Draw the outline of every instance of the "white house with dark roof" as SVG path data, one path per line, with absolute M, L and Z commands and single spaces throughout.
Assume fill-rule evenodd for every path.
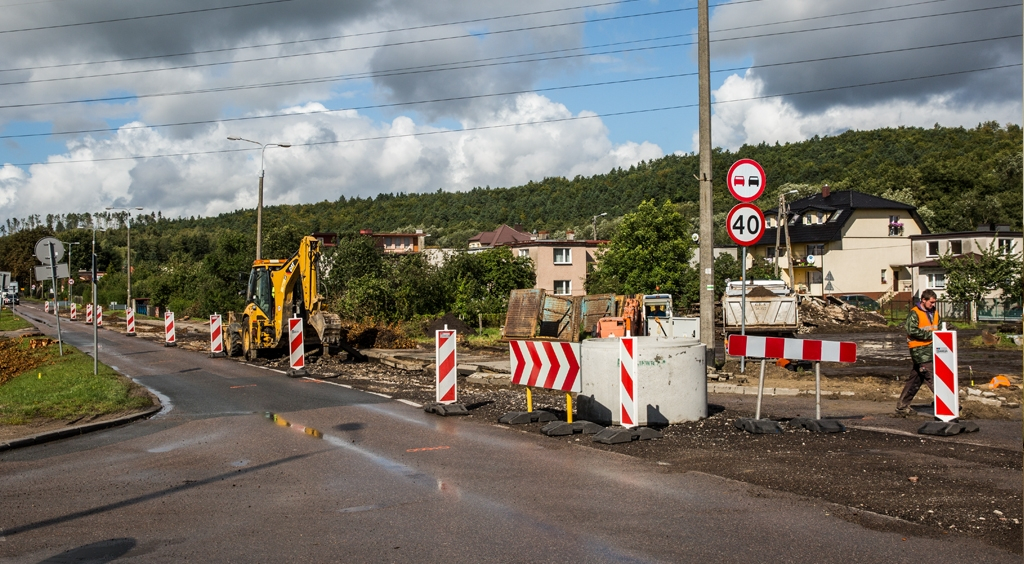
M 830 191 L 826 184 L 821 192 L 792 202 L 787 220 L 793 256 L 785 256 L 784 234 L 778 257 L 775 252 L 777 226 L 777 209 L 764 209 L 767 226 L 758 242 L 750 248 L 755 259 L 778 261 L 782 279 L 793 285 L 798 292 L 814 296 L 856 294 L 863 294 L 877 299 L 903 291 L 902 281 L 911 279 L 911 237 L 929 232 L 914 206 L 854 191 Z M 790 281 L 788 270 L 791 259 L 794 267 L 794 281 Z
M 919 296 L 924 289 L 931 289 L 941 297 L 945 294 L 946 282 L 946 271 L 939 263 L 939 257 L 948 254 L 955 256 L 980 257 L 981 253 L 991 246 L 999 252 L 1006 254 L 1015 254 L 1021 252 L 1024 239 L 1021 232 L 1010 231 L 1009 226 L 993 225 L 981 225 L 977 231 L 914 235 L 910 237 L 911 245 L 911 260 L 908 266 L 911 271 L 911 276 L 905 283 L 905 290 Z M 991 298 L 998 296 L 998 290 L 985 297 Z

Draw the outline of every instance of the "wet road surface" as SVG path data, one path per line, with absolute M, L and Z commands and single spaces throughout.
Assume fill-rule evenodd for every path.
M 278 373 L 101 331 L 100 359 L 161 394 L 169 407 L 152 419 L 71 439 L 0 453 L 0 560 L 7 562 L 184 562 L 346 561 L 609 562 L 836 562 L 923 561 L 941 553 L 946 561 L 1018 562 L 1020 558 L 968 539 L 935 539 L 865 528 L 836 516 L 844 511 L 834 505 L 697 473 L 675 473 L 671 467 L 580 446 L 576 439 L 555 439 L 457 419 L 440 418 L 408 405 L 326 382 L 288 378 Z M 62 323 L 68 343 L 90 351 L 92 335 L 82 326 Z

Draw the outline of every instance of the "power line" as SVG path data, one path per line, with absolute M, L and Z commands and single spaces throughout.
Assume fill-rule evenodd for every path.
M 9 109 L 85 103 L 113 102 L 146 98 L 202 94 L 272 87 L 291 86 L 316 83 L 343 79 L 338 77 L 329 78 L 299 79 L 281 82 L 231 86 L 183 91 L 103 97 L 64 101 L 36 102 L 21 104 L 0 105 L 0 109 Z M 731 41 L 825 30 L 829 30 L 870 25 L 969 13 L 1020 6 L 1018 4 L 1005 5 L 937 14 L 931 14 L 871 22 L 858 23 L 801 30 L 778 32 L 732 38 L 718 39 L 711 41 Z M 558 58 L 591 56 L 595 54 L 582 54 L 562 57 L 542 59 L 543 60 L 554 60 Z M 438 68 L 437 71 L 463 69 L 472 67 Z M 518 64 L 536 61 L 524 60 L 512 62 Z M 567 24 L 551 24 L 543 27 L 556 27 Z M 632 16 L 617 16 L 612 19 L 619 19 Z M 389 76 L 382 74 L 374 76 Z
M 620 1 L 607 2 L 563 8 L 457 21 L 366 32 L 309 39 L 296 40 L 244 46 L 192 51 L 172 54 L 157 55 L 96 61 L 0 69 L 0 72 L 35 70 L 78 66 L 127 62 L 198 55 L 270 47 L 274 47 L 352 38 L 419 30 L 492 21 L 537 15 L 541 15 L 574 10 L 602 7 L 610 5 L 636 2 L 641 0 L 618 0 Z M 744 3 L 763 0 L 745 0 Z M 472 37 L 472 34 L 457 37 Z M 686 8 L 690 10 L 695 8 Z
M 4 34 L 48 30 L 111 23 L 185 15 L 250 7 L 288 2 L 291 2 L 295 0 L 266 0 L 266 1 L 237 5 L 199 9 L 175 12 L 121 18 L 64 24 L 58 24 L 31 28 L 27 28 L 4 30 L 0 30 L 0 34 Z
M 0 135 L 0 139 L 8 139 L 109 132 L 182 126 L 188 126 L 289 117 L 300 115 L 325 114 L 403 106 L 408 106 L 492 97 L 510 96 L 528 93 L 556 91 L 685 77 L 696 75 L 692 72 L 576 85 L 557 86 L 545 88 L 424 100 L 360 106 L 312 111 L 301 114 L 289 113 L 278 113 L 263 115 L 159 124 L 105 128 L 44 133 L 32 133 L 8 135 Z M 946 47 L 1000 40 L 1020 38 L 1021 34 L 1006 36 L 886 50 L 784 62 L 770 63 L 741 67 L 713 69 L 713 73 L 735 72 L 744 70 L 813 63 Z
M 322 55 L 451 40 L 500 33 L 518 32 L 546 28 L 553 24 L 537 26 L 477 34 L 462 34 L 437 38 L 411 40 L 375 45 L 322 50 L 302 53 L 272 55 L 235 60 L 203 63 L 195 63 L 167 67 L 129 70 L 98 74 L 23 80 L 0 83 L 0 86 L 110 77 L 146 73 L 209 67 Z M 800 22 L 902 8 L 949 1 L 950 0 L 924 0 L 914 3 L 819 16 L 714 30 L 714 33 Z M 579 25 L 591 22 L 608 21 L 602 19 L 560 23 L 555 26 Z M 650 15 L 662 15 L 666 12 L 654 12 L 620 16 L 614 18 L 629 18 Z M 0 69 L 0 73 L 12 70 L 29 70 L 62 66 L 76 66 L 73 64 L 45 67 L 24 67 L 20 69 Z M 300 42 L 323 41 L 321 39 L 269 44 L 265 46 L 278 46 Z M 225 48 L 216 50 L 202 51 L 204 53 L 233 50 L 237 48 Z M 456 23 L 473 23 L 490 19 L 490 17 Z M 404 29 L 402 31 L 435 26 L 418 26 Z M 681 34 L 674 37 L 692 36 L 695 34 Z M 336 36 L 348 38 L 365 34 L 355 34 L 351 36 Z M 549 13 L 555 10 L 526 14 Z M 502 16 L 497 19 L 520 16 Z M 692 8 L 684 8 L 677 11 L 686 11 Z M 366 34 L 374 34 L 383 32 L 367 32 Z
M 293 143 L 291 147 L 311 147 L 352 143 L 471 132 L 505 128 L 577 121 L 588 119 L 599 119 L 692 108 L 698 104 L 683 104 L 671 106 L 562 118 L 472 127 L 455 130 L 438 130 L 396 135 L 386 135 L 327 141 L 303 143 Z M 983 68 L 896 79 L 851 85 L 815 89 L 779 94 L 757 96 L 723 101 L 714 101 L 714 105 L 785 97 L 847 89 L 867 87 L 967 74 L 1022 66 L 1022 63 L 1016 63 Z M 178 153 L 83 159 L 74 159 L 52 162 L 12 163 L 11 166 L 24 167 L 43 165 L 70 164 L 181 157 L 243 152 L 257 149 L 240 148 L 234 149 L 182 152 Z

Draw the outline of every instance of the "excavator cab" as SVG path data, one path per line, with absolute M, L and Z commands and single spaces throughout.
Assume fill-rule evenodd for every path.
M 247 302 L 253 302 L 269 319 L 273 320 L 275 311 L 274 304 L 274 292 L 269 269 L 265 267 L 256 267 L 251 271 L 248 285 L 247 298 Z

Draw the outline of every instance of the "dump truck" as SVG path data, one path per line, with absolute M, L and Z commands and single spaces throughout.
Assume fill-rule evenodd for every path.
M 243 356 L 248 360 L 253 360 L 263 351 L 277 355 L 287 353 L 288 319 L 294 317 L 302 318 L 304 329 L 304 342 L 306 349 L 321 346 L 323 354 L 333 354 L 336 349 L 346 350 L 351 360 L 364 361 L 366 357 L 342 340 L 340 316 L 326 311 L 323 296 L 319 289 L 319 262 L 322 252 L 322 242 L 315 237 L 307 236 L 301 240 L 298 251 L 289 259 L 260 259 L 253 262 L 246 290 L 246 305 L 240 316 L 231 311 L 228 317 L 228 326 L 225 332 L 225 344 L 229 356 Z

